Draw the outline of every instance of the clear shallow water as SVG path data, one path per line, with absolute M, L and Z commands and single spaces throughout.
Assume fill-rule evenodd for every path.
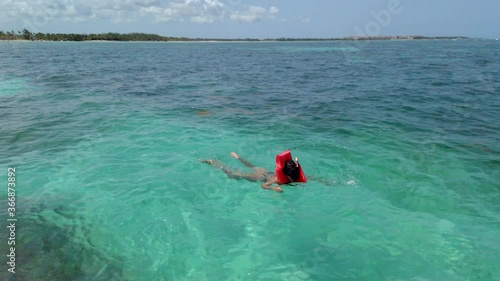
M 0 148 L 1 170 L 14 165 L 17 169 L 18 228 L 17 233 L 17 280 L 500 280 L 500 195 L 500 115 L 500 44 L 495 41 L 411 41 L 355 43 L 48 43 L 0 42 Z M 299 157 L 307 175 L 317 178 L 302 186 L 286 186 L 283 194 L 262 190 L 257 183 L 229 179 L 220 171 L 197 161 L 201 158 L 216 158 L 237 169 L 245 168 L 228 154 L 233 150 L 257 165 L 273 170 L 275 155 L 288 148 Z M 6 222 L 7 194 L 2 191 L 0 219 Z M 10 280 L 2 253 L 0 280 Z M 1 253 L 7 252 L 6 233 L 2 232 Z M 2 182 L 8 182 L 5 172 L 1 173 Z

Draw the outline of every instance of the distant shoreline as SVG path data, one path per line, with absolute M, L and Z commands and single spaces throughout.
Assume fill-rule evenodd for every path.
M 403 38 L 388 39 L 380 38 L 356 38 L 358 39 L 350 38 L 304 38 L 270 39 L 219 39 L 191 38 L 181 39 L 159 40 L 92 40 L 72 40 L 64 39 L 58 40 L 36 39 L 0 39 L 0 41 L 38 42 L 181 42 L 205 42 L 209 43 L 226 42 L 242 43 L 245 42 L 315 42 L 350 41 L 404 41 L 427 40 L 461 40 L 472 39 L 467 37 L 425 37 L 421 38 L 417 38 L 413 39 Z
M 116 41 L 129 42 L 285 42 L 289 41 L 294 42 L 321 41 L 355 41 L 378 40 L 452 40 L 471 39 L 463 36 L 444 36 L 430 37 L 417 35 L 395 36 L 354 36 L 338 38 L 267 38 L 263 39 L 253 38 L 239 38 L 235 39 L 221 38 L 196 38 L 163 36 L 155 34 L 139 33 L 126 33 L 128 34 L 116 33 L 84 34 L 76 34 L 72 33 L 68 34 L 56 33 L 33 33 L 25 29 L 23 31 L 13 32 L 5 32 L 0 30 L 0 41 L 61 41 L 84 42 Z

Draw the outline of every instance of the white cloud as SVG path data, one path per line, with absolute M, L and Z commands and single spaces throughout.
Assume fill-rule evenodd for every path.
M 162 3 L 158 0 L 125 0 L 121 1 L 115 0 L 89 0 L 85 1 L 81 0 L 19 0 L 15 1 L 11 0 L 0 0 L 0 18 L 4 21 L 14 20 L 31 21 L 41 21 L 46 22 L 55 19 L 60 19 L 70 21 L 85 21 L 95 19 L 110 19 L 114 21 L 129 21 L 139 16 L 137 12 L 143 8 L 152 7 L 150 8 L 158 7 Z
M 268 19 L 274 19 L 274 14 L 278 13 L 279 12 L 278 8 L 277 8 L 273 6 L 271 7 L 267 10 L 265 8 L 257 6 L 250 6 L 246 11 L 242 12 L 236 12 L 232 14 L 230 18 L 233 20 L 246 23 L 250 23 L 258 21 L 260 21 Z
M 183 1 L 174 1 L 169 3 L 160 13 L 156 13 L 156 21 L 161 22 L 181 22 L 187 19 L 196 23 L 211 23 L 218 19 L 222 19 L 225 12 L 225 7 L 223 3 L 217 0 L 185 0 Z
M 303 16 L 299 17 L 296 19 L 303 23 L 308 23 L 312 20 L 310 18 Z
M 153 19 L 157 22 L 183 22 L 188 21 L 196 23 L 212 23 L 216 21 L 223 20 L 226 16 L 233 20 L 243 22 L 253 22 L 274 19 L 279 10 L 275 5 L 267 9 L 259 6 L 229 5 L 234 2 L 227 0 L 0 0 L 0 23 L 12 20 L 32 21 L 35 16 L 38 22 L 48 22 L 55 19 L 76 22 L 88 21 L 98 19 L 116 22 L 133 21 L 142 18 Z M 239 7 L 247 10 L 238 10 Z M 229 4 L 225 5 L 225 1 Z
M 134 12 L 139 10 L 139 15 L 135 13 L 129 16 L 146 16 L 144 17 L 153 16 L 157 22 L 183 22 L 187 20 L 198 23 L 211 23 L 218 19 L 222 19 L 225 11 L 223 3 L 217 0 L 180 0 L 170 1 L 166 4 L 156 0 L 151 0 L 138 4 L 133 2 L 141 0 L 128 0 L 125 2 L 131 2 L 130 5 L 135 7 Z M 113 11 L 122 10 L 115 5 Z

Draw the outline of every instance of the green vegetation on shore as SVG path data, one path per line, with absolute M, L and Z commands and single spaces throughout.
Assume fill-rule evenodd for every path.
M 293 38 L 261 39 L 248 38 L 240 39 L 208 38 L 197 38 L 177 37 L 161 36 L 156 34 L 138 33 L 130 33 L 126 34 L 116 33 L 84 34 L 45 33 L 33 33 L 26 29 L 17 32 L 11 31 L 4 32 L 0 30 L 0 40 L 20 40 L 43 41 L 326 41 L 349 40 L 414 40 L 437 39 L 468 39 L 465 37 L 456 36 L 452 37 L 436 37 L 414 36 L 382 36 L 360 37 L 356 36 L 340 38 Z
M 138 33 L 131 33 L 127 34 L 113 33 L 89 34 L 76 34 L 70 33 L 71 34 L 56 33 L 33 33 L 26 29 L 17 32 L 11 31 L 4 32 L 0 30 L 0 40 L 21 40 L 44 41 L 185 41 L 190 39 L 184 38 L 167 37 L 154 34 Z

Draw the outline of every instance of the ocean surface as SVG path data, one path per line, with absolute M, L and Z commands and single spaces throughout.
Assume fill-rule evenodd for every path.
M 462 40 L 450 41 L 288 42 L 228 43 L 0 42 L 0 256 L 0 280 L 216 280 L 370 280 L 412 281 L 445 280 L 500 281 L 500 42 L 491 40 Z M 234 150 L 253 164 L 273 171 L 276 155 L 288 148 L 298 157 L 309 180 L 306 184 L 283 186 L 283 193 L 260 189 L 260 183 L 231 179 L 219 169 L 202 163 L 198 159 L 217 159 L 236 171 L 250 171 L 229 154 Z M 16 167 L 16 275 L 8 273 L 7 168 Z

